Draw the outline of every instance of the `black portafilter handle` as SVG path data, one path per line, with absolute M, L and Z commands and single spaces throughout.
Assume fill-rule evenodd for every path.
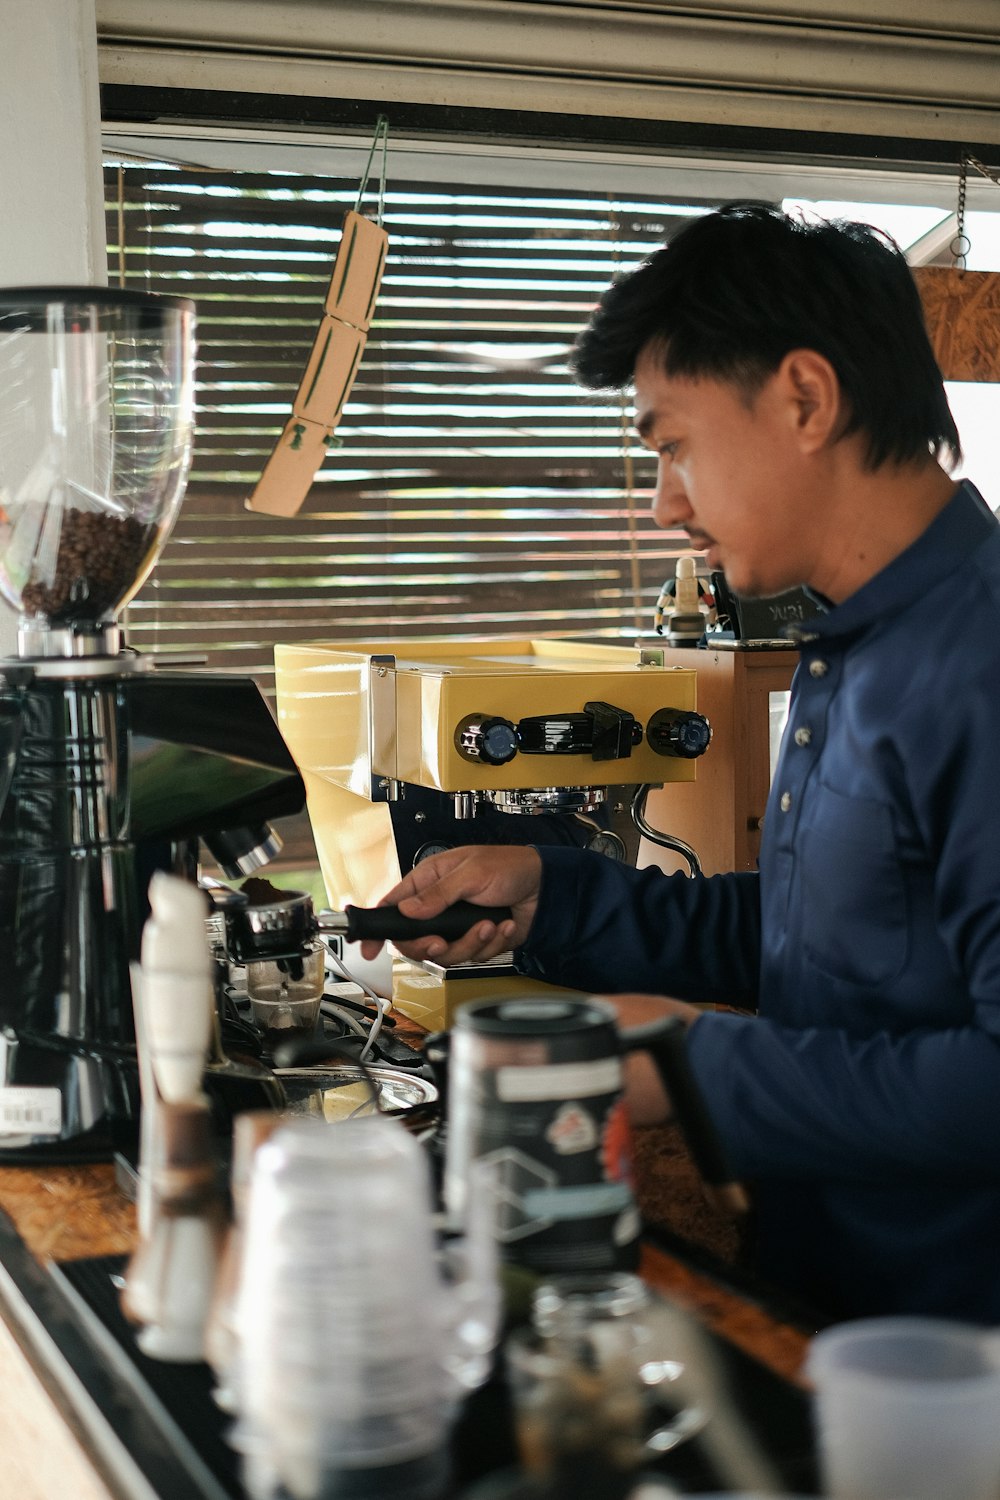
M 687 1056 L 686 1024 L 677 1017 L 667 1017 L 629 1029 L 628 1036 L 634 1049 L 642 1037 L 658 1069 L 670 1099 L 674 1116 L 697 1170 L 723 1207 L 734 1214 L 747 1213 L 748 1202 L 743 1185 L 734 1180 L 722 1143 Z
M 320 932 L 341 934 L 349 943 L 365 940 L 380 941 L 409 941 L 423 937 L 437 936 L 450 943 L 460 938 L 479 922 L 486 921 L 499 924 L 510 919 L 512 914 L 509 907 L 486 907 L 463 901 L 454 904 L 432 918 L 414 918 L 403 915 L 397 906 L 389 905 L 372 908 L 364 908 L 348 905 L 343 912 L 321 912 L 318 918 Z

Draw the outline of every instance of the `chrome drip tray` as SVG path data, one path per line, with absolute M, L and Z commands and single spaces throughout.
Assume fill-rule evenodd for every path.
M 333 1122 L 365 1116 L 377 1112 L 397 1117 L 417 1134 L 421 1133 L 435 1122 L 438 1111 L 439 1095 L 436 1086 L 425 1078 L 381 1065 L 360 1066 L 348 1063 L 275 1069 L 287 1096 L 289 1113 L 311 1115 Z

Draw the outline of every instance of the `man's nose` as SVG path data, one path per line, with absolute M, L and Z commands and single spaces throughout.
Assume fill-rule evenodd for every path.
M 683 485 L 672 464 L 661 459 L 658 465 L 657 480 L 652 499 L 652 513 L 655 524 L 662 529 L 669 530 L 677 527 L 687 521 L 692 514 Z

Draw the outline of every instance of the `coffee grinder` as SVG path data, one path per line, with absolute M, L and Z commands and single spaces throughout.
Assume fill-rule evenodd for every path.
M 301 783 L 256 685 L 212 673 L 155 672 L 156 659 L 125 649 L 118 617 L 150 572 L 180 510 L 193 430 L 194 308 L 190 301 L 119 290 L 80 288 L 0 289 L 0 592 L 19 614 L 18 657 L 0 661 L 0 1160 L 83 1160 L 107 1157 L 133 1133 L 140 1103 L 128 964 L 137 957 L 149 848 L 225 827 L 264 827 L 270 785 L 280 786 L 286 813 L 301 804 Z M 221 727 L 215 720 L 233 703 L 240 705 Z M 233 685 L 229 698 L 213 685 Z M 250 859 L 262 863 L 274 846 Z

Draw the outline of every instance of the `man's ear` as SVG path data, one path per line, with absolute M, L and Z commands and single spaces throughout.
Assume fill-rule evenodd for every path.
M 839 379 L 829 360 L 815 350 L 804 348 L 789 351 L 784 357 L 775 375 L 775 383 L 783 399 L 801 451 L 806 454 L 813 453 L 838 440 L 842 433 L 845 422 L 844 402 Z

